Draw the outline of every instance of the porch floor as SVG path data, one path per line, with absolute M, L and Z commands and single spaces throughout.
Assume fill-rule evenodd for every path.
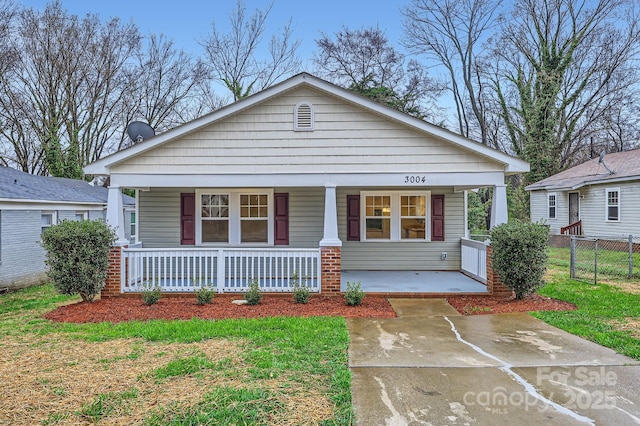
M 341 290 L 346 291 L 346 282 L 360 282 L 363 290 L 368 293 L 433 293 L 437 294 L 456 293 L 475 293 L 488 294 L 487 286 L 457 271 L 375 271 L 353 270 L 342 270 L 341 275 Z

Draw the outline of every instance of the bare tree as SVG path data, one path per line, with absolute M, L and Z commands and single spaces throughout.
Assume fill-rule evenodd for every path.
M 299 70 L 301 62 L 296 53 L 301 41 L 293 39 L 292 21 L 290 20 L 283 28 L 280 36 L 272 35 L 265 50 L 263 43 L 266 27 L 266 22 L 273 5 L 271 2 L 264 10 L 257 9 L 252 16 L 246 17 L 246 9 L 242 0 L 238 0 L 237 6 L 229 15 L 231 27 L 228 33 L 221 33 L 213 22 L 212 31 L 203 42 L 209 66 L 214 78 L 223 83 L 231 92 L 235 101 L 254 92 L 265 89 L 284 76 L 291 74 Z M 267 55 L 260 54 L 268 51 Z
M 134 120 L 144 120 L 158 132 L 163 132 L 196 117 L 192 115 L 193 104 L 201 104 L 199 88 L 208 82 L 207 73 L 203 63 L 195 60 L 183 50 L 176 49 L 172 41 L 161 35 L 149 34 L 145 49 L 138 51 L 135 56 L 135 65 L 130 72 L 131 90 L 123 101 L 126 105 L 122 129 L 130 122 Z M 128 143 L 128 138 L 123 131 L 118 150 Z
M 608 117 L 621 105 L 622 94 L 638 82 L 637 64 L 640 39 L 638 20 L 631 0 L 599 0 L 595 2 L 568 0 L 517 0 L 511 19 L 504 21 L 500 41 L 494 52 L 499 59 L 497 72 L 494 82 L 501 107 L 501 116 L 514 151 L 532 164 L 526 182 L 533 182 L 558 172 L 570 165 L 579 152 L 588 149 L 591 138 L 605 127 Z
M 423 54 L 443 67 L 448 75 L 447 89 L 451 92 L 455 104 L 458 130 L 462 135 L 469 137 L 477 136 L 486 145 L 496 145 L 492 137 L 486 102 L 486 81 L 483 75 L 485 64 L 482 43 L 490 36 L 496 25 L 496 16 L 502 0 L 413 0 L 403 11 L 404 18 L 403 23 L 406 35 L 403 44 L 414 54 Z
M 405 66 L 405 56 L 390 45 L 384 32 L 378 26 L 353 31 L 344 26 L 334 37 L 322 33 L 321 38 L 316 41 L 318 49 L 314 55 L 314 63 L 319 75 L 336 84 L 348 88 L 384 104 L 419 117 L 423 117 L 434 109 L 432 102 L 439 92 L 439 88 L 428 75 L 424 67 L 415 61 L 409 61 Z
M 58 176 L 81 177 L 83 165 L 100 157 L 109 144 L 118 126 L 124 99 L 130 89 L 125 74 L 128 62 L 138 46 L 140 38 L 137 28 L 131 24 L 123 25 L 115 18 L 103 24 L 94 14 L 81 19 L 64 11 L 60 1 L 49 3 L 42 12 L 31 9 L 22 9 L 17 19 L 16 29 L 10 41 L 9 48 L 14 60 L 9 68 L 0 75 L 0 115 L 5 122 L 3 135 L 13 150 L 14 163 L 28 172 L 48 173 Z

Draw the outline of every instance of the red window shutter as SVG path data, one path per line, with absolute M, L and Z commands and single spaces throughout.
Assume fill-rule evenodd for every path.
M 195 245 L 195 193 L 181 193 L 181 245 Z
M 274 245 L 289 245 L 289 193 L 274 193 Z
M 444 224 L 445 213 L 444 194 L 439 194 L 437 195 L 432 195 L 431 198 L 432 213 L 431 218 L 431 241 L 445 241 L 444 229 L 445 223 Z
M 347 241 L 360 241 L 360 195 L 347 195 Z

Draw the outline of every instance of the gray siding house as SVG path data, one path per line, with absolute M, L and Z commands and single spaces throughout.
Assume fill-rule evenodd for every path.
M 221 291 L 240 291 L 250 279 L 259 278 L 266 291 L 286 291 L 280 280 L 295 274 L 313 281 L 321 275 L 322 292 L 340 291 L 341 271 L 461 271 L 461 241 L 467 236 L 466 191 L 486 186 L 494 187 L 494 224 L 507 221 L 505 175 L 529 171 L 528 163 L 377 103 L 308 74 L 303 73 L 200 118 L 136 144 L 84 167 L 87 174 L 110 176 L 111 196 L 106 220 L 119 223 L 119 188 L 135 188 L 138 192 L 139 236 L 143 248 L 126 247 L 126 238 L 122 237 L 122 254 L 122 281 L 102 293 L 134 291 L 140 282 L 157 282 L 167 291 L 192 291 L 196 283 L 211 282 Z
M 41 244 L 41 234 L 45 228 L 59 223 L 64 220 L 89 220 L 104 219 L 107 202 L 107 189 L 102 187 L 94 187 L 83 181 L 68 179 L 37 176 L 6 167 L 0 167 L 0 290 L 20 288 L 40 283 L 46 280 L 45 251 Z M 122 216 L 135 220 L 135 200 L 130 197 L 124 197 L 128 212 Z M 125 225 L 129 227 L 127 234 L 131 233 L 131 225 Z
M 640 149 L 607 154 L 601 159 L 595 158 L 528 186 L 525 190 L 530 191 L 530 200 L 531 220 L 542 221 L 549 225 L 552 235 L 567 234 L 608 237 L 640 235 Z

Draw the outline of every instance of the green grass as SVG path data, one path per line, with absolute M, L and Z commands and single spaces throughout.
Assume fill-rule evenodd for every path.
M 574 311 L 554 312 L 536 312 L 532 315 L 550 324 L 573 334 L 580 336 L 634 358 L 640 360 L 640 340 L 632 335 L 630 331 L 616 330 L 614 324 L 625 324 L 628 318 L 640 319 L 640 294 L 634 294 L 624 291 L 618 287 L 604 284 L 590 284 L 570 279 L 567 272 L 552 274 L 551 280 L 538 292 L 543 295 L 575 304 L 578 309 Z
M 210 360 L 205 355 L 188 351 L 176 358 L 170 357 L 162 367 L 153 370 L 147 375 L 169 387 L 173 377 L 210 375 L 238 378 L 243 382 L 241 388 L 217 387 L 212 392 L 201 395 L 201 400 L 192 402 L 188 408 L 181 406 L 158 407 L 147 419 L 149 424 L 216 424 L 217 419 L 235 419 L 223 423 L 250 424 L 268 424 L 273 412 L 281 409 L 281 401 L 287 399 L 287 392 L 302 392 L 308 388 L 328 397 L 334 405 L 334 415 L 325 424 L 350 424 L 352 419 L 351 398 L 351 376 L 348 367 L 348 346 L 349 340 L 345 319 L 336 317 L 233 319 L 215 321 L 196 319 L 185 321 L 135 321 L 119 323 L 81 324 L 52 323 L 41 316 L 63 302 L 80 299 L 57 295 L 51 286 L 47 285 L 0 296 L 0 333 L 14 336 L 30 347 L 35 341 L 46 352 L 50 343 L 60 339 L 84 341 L 92 344 L 121 339 L 139 339 L 159 345 L 176 343 L 185 344 L 220 339 L 238 342 L 241 352 L 219 360 Z M 76 415 L 89 422 L 108 421 L 135 402 L 136 394 L 127 392 L 87 395 L 87 401 L 74 412 L 50 413 L 45 423 L 54 424 L 60 419 L 69 419 Z M 106 370 L 113 364 L 137 359 L 140 354 L 135 345 L 131 355 L 101 359 L 100 363 Z M 276 378 L 282 385 L 276 389 L 265 389 L 263 382 Z M 78 358 L 69 362 L 82 363 L 83 357 L 80 353 Z

